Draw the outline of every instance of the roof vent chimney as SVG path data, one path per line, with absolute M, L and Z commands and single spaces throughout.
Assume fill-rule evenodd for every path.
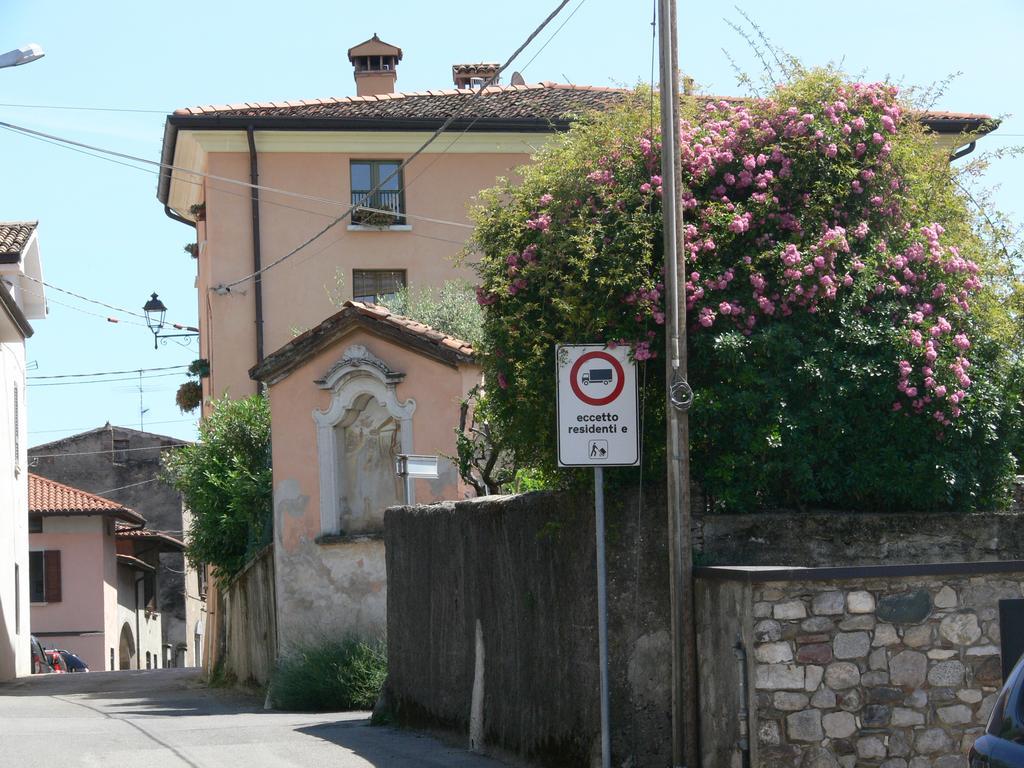
M 493 77 L 497 74 L 501 66 L 497 63 L 471 63 L 453 65 L 452 69 L 454 84 L 457 89 L 462 90 L 474 89 L 479 90 Z M 492 84 L 496 85 L 500 81 L 496 78 Z
M 401 49 L 382 41 L 375 32 L 374 36 L 348 50 L 348 57 L 354 68 L 357 96 L 370 96 L 394 93 L 397 76 L 397 66 L 403 55 Z

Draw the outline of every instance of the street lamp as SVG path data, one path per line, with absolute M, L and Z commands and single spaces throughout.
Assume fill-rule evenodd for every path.
M 176 324 L 172 324 L 172 328 L 187 332 L 176 334 L 161 334 L 160 331 L 164 328 L 167 309 L 156 293 L 152 293 L 150 298 L 143 307 L 147 324 L 154 336 L 154 350 L 158 345 L 157 339 L 163 340 L 169 338 L 192 337 L 198 336 L 199 332 L 198 328 Z
M 31 43 L 27 45 L 0 55 L 0 68 L 6 68 L 26 64 L 41 58 L 45 55 L 42 47 L 35 43 Z

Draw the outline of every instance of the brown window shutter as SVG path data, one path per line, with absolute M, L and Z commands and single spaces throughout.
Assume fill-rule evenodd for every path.
M 44 552 L 44 578 L 45 602 L 61 602 L 62 598 L 61 583 L 61 552 L 58 550 L 50 550 Z

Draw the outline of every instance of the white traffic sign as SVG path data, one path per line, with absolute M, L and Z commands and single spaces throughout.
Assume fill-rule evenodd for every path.
M 635 466 L 639 464 L 639 448 L 640 444 L 636 366 L 629 358 L 627 347 L 610 348 L 600 344 L 582 345 L 556 345 L 558 435 L 558 458 L 560 466 Z

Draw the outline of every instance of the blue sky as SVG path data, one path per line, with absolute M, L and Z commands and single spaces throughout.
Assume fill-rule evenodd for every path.
M 449 1 L 372 3 L 293 1 L 285 5 L 211 0 L 199 6 L 171 6 L 162 3 L 5 0 L 0 6 L 0 52 L 34 41 L 47 51 L 44 60 L 0 72 L 0 120 L 158 161 L 165 113 L 186 105 L 351 95 L 355 90 L 345 50 L 375 33 L 404 50 L 397 86 L 401 91 L 449 87 L 451 63 L 505 59 L 555 4 L 554 0 L 521 0 L 517 4 L 469 5 Z M 936 107 L 1006 117 L 999 131 L 979 144 L 983 149 L 1024 143 L 1024 96 L 1013 80 L 1024 7 L 1018 0 L 993 0 L 968 6 L 944 0 L 891 2 L 824 3 L 819 0 L 740 0 L 735 5 L 680 2 L 681 68 L 711 94 L 740 94 L 729 56 L 752 75 L 760 72 L 756 57 L 727 22 L 742 22 L 743 9 L 781 47 L 812 65 L 841 60 L 847 71 L 868 78 L 926 85 L 960 71 Z M 196 323 L 195 265 L 183 249 L 193 230 L 166 218 L 155 197 L 156 176 L 0 130 L 0 220 L 39 219 L 44 275 L 53 285 L 137 311 L 153 291 L 158 291 L 174 321 Z M 567 24 L 523 72 L 528 82 L 550 80 L 597 85 L 633 85 L 651 78 L 651 2 L 586 0 Z M 149 331 L 139 325 L 106 323 L 108 311 L 49 289 L 50 317 L 38 322 L 27 352 L 38 376 L 185 365 L 198 356 L 196 348 L 168 344 L 155 351 Z M 29 390 L 29 434 L 31 446 L 109 422 L 139 428 L 139 384 L 129 376 L 109 383 L 43 387 L 38 379 Z M 143 379 L 144 425 L 149 430 L 184 438 L 195 437 L 195 421 L 174 406 L 174 393 L 183 375 Z M 996 203 L 1019 220 L 1024 208 L 1021 160 L 1006 159 L 993 166 L 988 181 L 999 186 Z M 11 104 L 151 110 L 136 112 L 27 108 Z M 512 67 L 522 70 L 551 34 L 543 34 Z M 551 31 L 580 4 L 573 0 Z M 60 305 L 57 301 L 105 316 L 97 317 Z

